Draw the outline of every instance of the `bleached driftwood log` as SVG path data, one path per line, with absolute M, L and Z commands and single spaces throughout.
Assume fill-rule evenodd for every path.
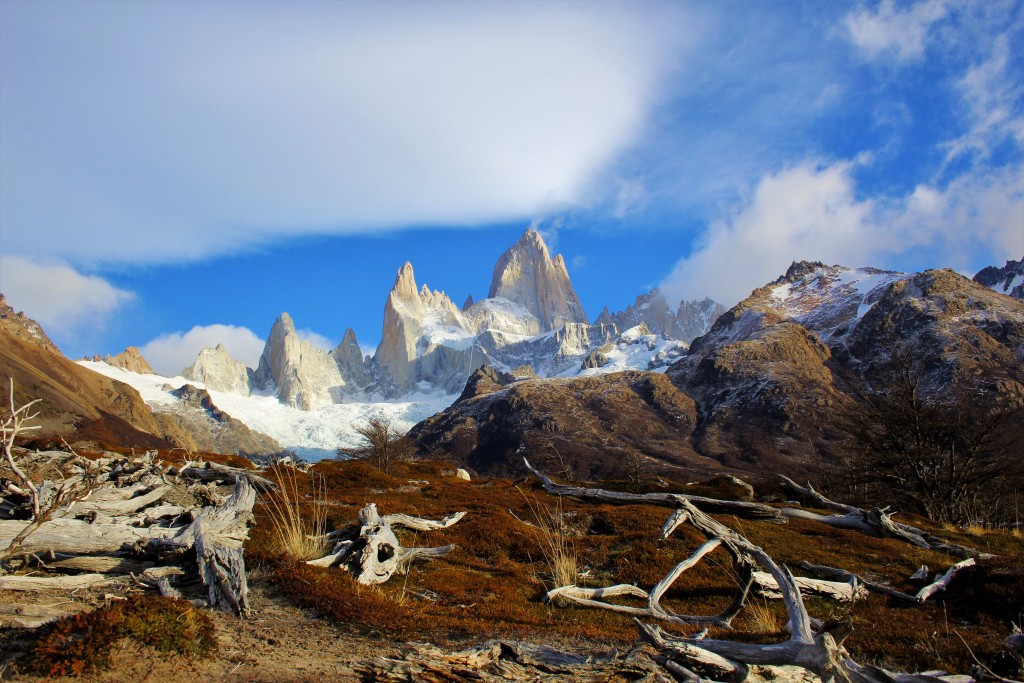
M 867 588 L 857 581 L 833 581 L 823 580 L 806 577 L 795 577 L 796 584 L 803 595 L 816 595 L 844 602 L 851 602 L 867 595 Z M 783 597 L 779 586 L 775 580 L 769 573 L 756 570 L 753 574 L 754 582 L 754 589 L 764 598 L 779 599 Z
M 790 639 L 780 643 L 756 644 L 697 637 L 676 637 L 663 633 L 660 628 L 635 620 L 643 638 L 653 644 L 666 658 L 665 666 L 677 679 L 695 682 L 707 677 L 738 683 L 746 678 L 751 665 L 799 666 L 820 677 L 822 681 L 849 683 L 935 683 L 942 680 L 940 676 L 899 674 L 860 665 L 851 659 L 841 644 L 850 630 L 815 631 L 803 601 L 797 581 L 788 568 L 780 566 L 760 548 L 700 510 L 687 500 L 681 499 L 663 529 L 662 536 L 666 537 L 685 522 L 703 533 L 709 539 L 694 554 L 670 573 L 666 580 L 678 573 L 683 565 L 690 566 L 716 547 L 724 547 L 744 566 L 760 565 L 777 584 L 789 616 L 786 627 Z M 611 500 L 613 492 L 557 484 L 527 463 L 527 467 L 538 476 L 548 492 L 594 500 Z M 659 616 L 651 603 L 647 609 L 610 606 L 595 599 L 602 596 L 599 592 L 606 589 L 587 589 L 593 591 L 585 604 L 621 611 L 632 609 L 647 616 Z M 740 584 L 738 601 L 741 608 L 750 586 L 749 580 Z M 677 619 L 694 624 L 693 618 L 675 615 Z M 624 494 L 615 494 L 614 499 L 625 502 Z M 559 593 L 572 599 L 573 591 Z M 648 502 L 639 498 L 632 502 Z
M 873 536 L 883 538 L 895 538 L 924 549 L 934 550 L 960 557 L 992 557 L 974 549 L 949 542 L 910 525 L 895 522 L 887 509 L 873 508 L 866 510 L 854 506 L 838 503 L 829 499 L 814 489 L 812 485 L 801 486 L 784 475 L 779 475 L 787 487 L 818 508 L 832 510 L 840 514 L 824 515 L 807 510 L 795 508 L 783 508 L 780 513 L 787 518 L 807 519 L 838 528 L 854 530 Z
M 771 506 L 752 502 L 722 500 L 679 493 L 661 493 L 657 492 L 640 494 L 558 485 L 545 475 L 537 470 L 524 458 L 525 466 L 541 480 L 547 490 L 554 492 L 551 487 L 559 488 L 563 495 L 571 495 L 580 499 L 622 504 L 630 504 L 645 503 L 664 507 L 675 508 L 681 507 L 682 500 L 688 502 L 698 509 L 711 514 L 730 514 L 741 518 L 785 522 L 779 510 Z
M 855 582 L 868 590 L 900 599 L 910 601 L 917 601 L 914 596 L 896 590 L 875 582 L 869 581 L 860 576 L 845 570 L 824 566 L 811 564 L 805 561 L 800 563 L 800 568 L 811 573 L 842 580 L 850 583 Z
M 358 534 L 353 539 L 344 539 L 338 542 L 330 555 L 307 562 L 319 566 L 331 566 L 346 563 L 358 582 L 365 585 L 384 583 L 396 573 L 404 574 L 415 559 L 429 559 L 446 555 L 453 549 L 452 545 L 433 548 L 406 548 L 402 547 L 392 527 L 404 527 L 417 530 L 428 531 L 446 528 L 458 522 L 466 513 L 460 512 L 436 521 L 413 517 L 399 513 L 380 516 L 374 503 L 369 503 L 360 510 Z
M 245 476 L 257 491 L 264 492 L 277 490 L 277 484 L 270 480 L 260 476 L 253 471 L 211 462 L 190 462 L 185 463 L 181 468 L 170 468 L 169 473 L 185 479 L 206 482 L 233 484 L 238 477 Z
M 35 628 L 70 614 L 70 613 L 50 606 L 20 603 L 0 603 L 0 625 L 19 628 Z
M 247 535 L 256 493 L 244 475 L 236 479 L 234 491 L 222 506 L 204 508 L 190 525 L 168 540 L 167 544 L 187 548 L 194 547 L 202 581 L 207 588 L 211 606 L 228 606 L 238 614 L 248 614 L 248 586 L 242 545 Z
M 924 602 L 934 594 L 947 588 L 957 573 L 966 568 L 976 565 L 974 558 L 968 558 L 951 566 L 946 572 L 939 576 L 937 576 L 935 581 L 924 587 L 918 592 L 915 598 L 918 602 Z

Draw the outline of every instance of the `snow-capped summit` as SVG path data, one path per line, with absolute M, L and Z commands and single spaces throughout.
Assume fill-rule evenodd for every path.
M 998 292 L 1019 299 L 1024 299 L 1024 258 L 1018 261 L 1008 260 L 1004 267 L 989 266 L 981 270 L 973 277 L 974 281 Z
M 542 332 L 549 332 L 560 328 L 567 323 L 588 323 L 587 317 L 570 281 L 563 257 L 559 254 L 552 259 L 545 243 L 537 231 L 528 229 L 518 241 L 502 254 L 494 268 L 489 298 L 501 297 L 521 305 L 538 318 Z

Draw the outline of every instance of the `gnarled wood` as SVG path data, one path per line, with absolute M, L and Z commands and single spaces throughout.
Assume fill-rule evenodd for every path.
M 524 458 L 527 469 L 537 477 L 548 492 L 560 495 L 567 495 L 587 500 L 595 500 L 619 504 L 633 504 L 642 503 L 673 508 L 683 508 L 685 502 L 702 511 L 713 514 L 730 514 L 742 518 L 784 522 L 779 510 L 767 505 L 749 502 L 721 500 L 678 493 L 649 493 L 639 494 L 586 488 L 556 483 L 543 473 L 537 470 Z
M 429 520 L 396 513 L 380 516 L 374 503 L 369 503 L 361 509 L 359 515 L 360 527 L 353 541 L 348 539 L 340 541 L 329 555 L 307 562 L 317 566 L 333 566 L 345 562 L 359 583 L 366 585 L 384 583 L 396 573 L 407 573 L 409 567 L 416 559 L 430 559 L 448 554 L 455 547 L 451 545 L 434 548 L 403 548 L 392 527 L 403 527 L 425 531 L 437 530 L 449 527 L 463 518 L 466 512 L 459 512 L 439 520 Z
M 923 602 L 939 591 L 945 590 L 958 572 L 968 567 L 974 566 L 975 562 L 974 558 L 968 558 L 951 566 L 945 573 L 940 576 L 932 583 L 922 588 L 914 598 L 919 602 Z
M 811 485 L 801 486 L 787 477 L 779 475 L 786 487 L 810 502 L 815 507 L 834 510 L 842 514 L 830 515 L 823 515 L 806 510 L 790 508 L 782 508 L 781 513 L 784 517 L 813 520 L 833 527 L 854 530 L 881 538 L 895 538 L 924 549 L 934 550 L 961 557 L 992 557 L 974 549 L 952 543 L 932 535 L 915 527 L 895 522 L 886 509 L 874 508 L 866 510 L 832 501 L 814 489 Z
M 643 637 L 654 644 L 666 659 L 665 666 L 682 680 L 699 681 L 698 670 L 719 680 L 739 681 L 746 677 L 745 667 L 752 665 L 794 665 L 806 669 L 827 682 L 860 683 L 923 683 L 928 680 L 934 683 L 942 679 L 928 675 L 895 674 L 880 669 L 862 666 L 851 660 L 841 644 L 845 634 L 813 631 L 810 617 L 804 605 L 798 581 L 786 567 L 781 567 L 763 550 L 681 498 L 676 511 L 666 523 L 662 534 L 670 533 L 682 523 L 687 523 L 749 562 L 759 564 L 777 585 L 789 615 L 786 629 L 791 637 L 782 643 L 755 644 L 697 637 L 681 637 L 668 636 L 655 627 L 638 623 Z M 609 500 L 612 492 L 555 485 L 541 473 L 537 473 L 548 490 L 561 495 L 570 495 L 595 500 Z M 592 604 L 607 609 L 615 609 L 595 600 Z
M 851 582 L 846 582 L 822 580 L 805 577 L 795 577 L 796 584 L 803 595 L 813 594 L 839 601 L 848 602 L 866 596 L 867 590 L 864 586 L 855 580 Z M 778 584 L 772 576 L 766 572 L 754 572 L 754 589 L 763 597 L 774 599 L 782 598 L 782 594 Z
M 869 581 L 860 576 L 844 570 L 820 565 L 816 565 L 806 562 L 801 562 L 799 566 L 805 571 L 842 580 L 850 583 L 855 582 L 869 590 L 907 601 L 916 601 L 915 597 L 905 593 L 900 592 L 876 582 Z
M 247 600 L 248 588 L 242 545 L 247 535 L 256 494 L 245 476 L 239 476 L 235 482 L 234 492 L 220 507 L 205 507 L 192 523 L 169 540 L 168 544 L 195 548 L 201 578 L 208 591 L 210 606 L 227 606 L 238 614 L 247 614 L 249 609 Z
M 0 590 L 27 591 L 52 590 L 73 590 L 107 584 L 118 580 L 102 574 L 83 574 L 77 575 L 48 577 L 32 576 L 0 576 Z
M 18 628 L 35 628 L 69 615 L 71 613 L 52 607 L 41 605 L 18 603 L 0 603 L 0 625 Z

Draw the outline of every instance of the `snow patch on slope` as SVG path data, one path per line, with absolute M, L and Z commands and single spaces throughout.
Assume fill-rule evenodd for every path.
M 452 395 L 416 394 L 402 400 L 329 404 L 309 411 L 296 409 L 283 404 L 271 392 L 257 392 L 250 396 L 207 389 L 215 405 L 229 415 L 245 423 L 249 428 L 275 438 L 286 448 L 311 461 L 333 456 L 338 446 L 353 447 L 359 445 L 359 438 L 353 427 L 374 415 L 389 417 L 398 430 L 404 432 L 420 421 L 448 407 L 457 397 Z M 200 388 L 208 388 L 202 383 L 179 376 L 172 378 L 155 375 L 142 375 L 111 366 L 104 362 L 80 361 L 81 366 L 134 387 L 152 410 L 166 412 L 175 410 L 180 402 L 169 392 L 187 383 Z

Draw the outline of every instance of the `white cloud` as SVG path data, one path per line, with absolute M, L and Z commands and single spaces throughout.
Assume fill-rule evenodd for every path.
M 145 358 L 158 373 L 167 376 L 176 376 L 185 368 L 191 366 L 202 349 L 214 347 L 218 344 L 223 344 L 231 357 L 242 362 L 250 368 L 256 368 L 266 342 L 247 328 L 220 324 L 202 326 L 196 325 L 188 331 L 164 334 L 146 343 L 140 350 Z
M 929 31 L 933 25 L 947 16 L 952 4 L 949 0 L 925 0 L 918 2 L 903 10 L 898 9 L 894 0 L 882 0 L 876 11 L 865 8 L 852 11 L 846 16 L 843 22 L 851 42 L 863 51 L 869 59 L 891 54 L 899 61 L 914 61 L 924 56 Z
M 686 9 L 671 3 L 312 3 L 295 12 L 296 3 L 142 3 L 126 5 L 99 1 L 64 5 L 55 13 L 45 3 L 5 4 L 2 29 L 5 132 L 0 209 L 7 244 L 21 253 L 48 253 L 85 263 L 178 261 L 234 251 L 299 234 L 367 232 L 411 225 L 468 225 L 521 218 L 580 201 L 589 182 L 639 135 L 662 79 L 679 53 L 695 42 L 700 23 L 678 21 Z
M 81 274 L 67 265 L 40 263 L 20 256 L 6 255 L 0 257 L 0 291 L 5 293 L 11 306 L 39 322 L 47 333 L 58 341 L 70 338 L 87 328 L 98 328 L 120 307 L 134 298 L 134 294 L 116 287 L 100 277 Z
M 873 209 L 872 203 L 855 199 L 850 162 L 826 166 L 808 162 L 763 178 L 750 200 L 729 218 L 712 223 L 695 253 L 679 262 L 661 286 L 668 299 L 711 297 L 727 306 L 733 305 L 752 291 L 783 273 L 792 259 L 856 262 L 864 252 L 864 232 Z
M 978 259 L 996 264 L 1024 253 L 1024 166 L 1014 166 L 982 173 L 961 176 L 943 188 L 920 185 L 906 197 L 859 198 L 853 174 L 858 162 L 840 162 L 826 165 L 808 162 L 763 177 L 752 197 L 731 216 L 713 223 L 692 255 L 680 260 L 661 286 L 669 299 L 709 296 L 729 306 L 783 273 L 792 260 L 814 260 L 849 266 L 887 266 L 898 260 L 893 257 L 915 249 L 928 248 L 932 265 L 968 270 Z

